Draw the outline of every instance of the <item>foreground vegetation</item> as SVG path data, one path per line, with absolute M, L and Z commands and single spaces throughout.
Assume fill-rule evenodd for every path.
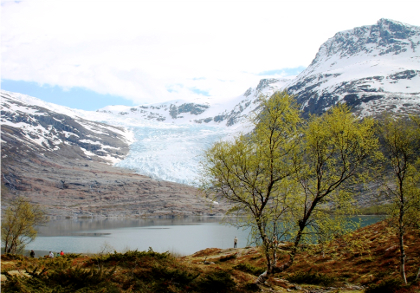
M 419 155 L 420 135 L 420 120 L 418 116 L 405 117 L 385 115 L 378 120 L 368 117 L 361 119 L 352 114 L 348 106 L 339 103 L 320 116 L 314 115 L 302 120 L 300 107 L 294 98 L 284 91 L 274 93 L 270 98 L 260 97 L 261 111 L 251 121 L 254 127 L 251 133 L 238 135 L 230 140 L 217 142 L 204 153 L 201 165 L 202 169 L 201 187 L 205 196 L 218 202 L 220 198 L 233 206 L 227 214 L 239 216 L 235 225 L 250 228 L 252 240 L 261 246 L 264 251 L 266 270 L 258 276 L 256 282 L 262 284 L 272 275 L 291 269 L 302 245 L 313 243 L 313 239 L 324 244 L 347 232 L 349 227 L 348 216 L 356 214 L 356 196 L 371 183 L 379 186 L 368 200 L 373 200 L 379 193 L 385 196 L 389 205 L 385 212 L 393 219 L 392 224 L 400 254 L 400 279 L 408 286 L 406 263 L 405 241 L 407 230 L 414 229 L 420 230 L 420 159 Z M 286 257 L 280 262 L 276 248 L 279 240 L 294 242 Z
M 361 229 L 323 245 L 301 247 L 293 268 L 269 277 L 264 284 L 254 285 L 255 278 L 265 270 L 264 250 L 257 247 L 224 250 L 215 248 L 206 249 L 189 256 L 177 257 L 169 253 L 158 253 L 150 249 L 146 252 L 135 251 L 87 256 L 72 254 L 52 259 L 45 258 L 33 259 L 17 255 L 2 255 L 1 271 L 8 280 L 2 282 L 2 292 L 262 292 L 286 292 L 291 290 L 298 292 L 420 292 L 420 282 L 415 280 L 417 271 L 420 266 L 420 235 L 411 231 L 405 239 L 407 259 L 406 265 L 408 285 L 404 285 L 399 274 L 399 253 L 396 236 L 384 221 Z M 285 261 L 292 246 L 292 243 L 280 243 L 277 254 L 281 261 Z M 362 241 L 351 241 L 357 239 Z

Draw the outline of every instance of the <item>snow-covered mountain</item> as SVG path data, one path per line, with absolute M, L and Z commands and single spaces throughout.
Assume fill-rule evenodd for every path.
M 291 94 L 295 95 L 305 115 L 311 113 L 320 114 L 338 102 L 347 102 L 359 116 L 374 115 L 384 111 L 395 111 L 405 113 L 420 113 L 420 28 L 387 19 L 380 19 L 377 24 L 340 32 L 323 44 L 309 67 L 293 79 L 262 79 L 256 87 L 251 87 L 242 94 L 223 103 L 213 103 L 209 101 L 176 101 L 132 107 L 122 106 L 109 106 L 94 112 L 82 111 L 59 106 L 26 96 L 2 91 L 2 124 L 20 128 L 26 140 L 33 144 L 37 144 L 55 152 L 60 145 L 76 144 L 87 156 L 95 155 L 114 163 L 119 159 L 116 166 L 134 170 L 138 173 L 165 180 L 190 184 L 195 182 L 199 167 L 198 163 L 203 150 L 219 139 L 228 138 L 237 133 L 251 131 L 251 125 L 247 122 L 249 117 L 260 110 L 258 99 L 259 95 L 270 96 L 277 91 L 286 90 Z M 104 133 L 112 133 L 130 145 L 130 152 L 122 159 L 121 154 L 126 155 L 121 151 L 117 154 L 117 146 L 110 145 Z M 83 134 L 55 124 L 70 121 L 62 118 L 63 113 L 85 128 Z M 49 123 L 42 122 L 45 115 L 50 115 Z M 32 122 L 36 114 L 39 121 Z M 110 125 L 123 128 L 113 128 L 104 124 Z
M 14 140 L 19 140 L 28 148 L 39 153 L 52 152 L 62 153 L 65 155 L 71 153 L 73 158 L 82 157 L 89 159 L 93 158 L 111 163 L 116 163 L 125 157 L 128 152 L 128 146 L 131 142 L 132 138 L 132 134 L 127 129 L 82 118 L 82 113 L 87 118 L 89 115 L 80 111 L 44 102 L 38 99 L 24 95 L 2 91 L 1 94 L 1 114 L 2 150 L 12 145 Z M 8 154 L 2 154 L 3 159 Z
M 420 113 L 420 27 L 410 25 L 387 19 L 381 19 L 374 25 L 359 27 L 338 33 L 321 45 L 320 49 L 312 63 L 295 79 L 285 86 L 290 93 L 295 95 L 305 113 L 321 113 L 338 102 L 345 102 L 354 108 L 359 115 L 374 115 L 380 112 L 389 111 L 408 113 Z
M 268 96 L 277 91 L 286 90 L 291 94 L 295 95 L 305 114 L 320 114 L 338 102 L 344 102 L 351 106 L 356 113 L 362 116 L 369 115 L 375 115 L 384 111 L 392 111 L 406 113 L 420 113 L 420 27 L 410 25 L 387 19 L 381 19 L 374 25 L 364 26 L 340 32 L 322 44 L 312 63 L 294 79 L 263 79 L 255 88 L 250 88 L 243 94 L 223 104 L 195 103 L 179 101 L 135 107 L 110 106 L 100 110 L 116 115 L 145 120 L 152 120 L 170 123 L 201 123 L 211 125 L 237 126 L 245 121 L 247 116 L 258 108 L 258 96 L 262 94 Z
M 237 128 L 243 128 L 250 115 L 259 109 L 259 104 L 258 99 L 261 95 L 266 96 L 270 96 L 276 91 L 282 88 L 292 80 L 286 79 L 262 79 L 255 88 L 250 88 L 243 94 L 222 103 L 212 103 L 208 101 L 200 102 L 188 102 L 180 100 L 154 104 L 142 105 L 134 107 L 124 106 L 108 106 L 96 111 L 99 113 L 103 113 L 112 115 L 116 117 L 123 117 L 127 121 L 131 121 L 135 124 L 141 123 L 147 125 L 147 121 L 162 122 L 161 124 L 181 125 L 184 124 L 205 124 L 211 126 L 223 127 L 225 126 Z

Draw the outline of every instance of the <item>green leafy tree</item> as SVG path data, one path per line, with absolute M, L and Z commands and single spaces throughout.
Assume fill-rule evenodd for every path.
M 380 124 L 380 135 L 383 142 L 385 161 L 385 191 L 392 201 L 389 213 L 391 217 L 390 222 L 395 229 L 399 240 L 400 260 L 400 273 L 404 283 L 407 284 L 406 271 L 406 252 L 404 246 L 404 239 L 408 228 L 419 228 L 420 218 L 420 179 L 419 168 L 420 164 L 419 155 L 419 148 L 420 136 L 417 117 L 408 118 L 394 117 L 389 115 L 384 117 Z
M 312 116 L 302 131 L 300 154 L 295 157 L 299 160 L 296 165 L 295 178 L 300 186 L 299 192 L 295 195 L 297 204 L 292 208 L 296 224 L 293 248 L 289 254 L 289 260 L 276 270 L 283 271 L 292 265 L 300 243 L 316 236 L 321 237 L 322 241 L 327 241 L 343 231 L 348 216 L 353 210 L 354 187 L 368 180 L 373 161 L 379 159 L 378 142 L 374 132 L 374 123 L 372 119 L 360 120 L 352 114 L 346 105 L 341 104 L 334 107 L 321 116 Z
M 293 185 L 288 179 L 293 176 L 293 155 L 297 146 L 299 132 L 296 130 L 301 122 L 297 106 L 292 99 L 286 92 L 274 94 L 270 99 L 261 97 L 261 106 L 264 110 L 252 120 L 256 129 L 248 135 L 241 135 L 230 141 L 218 142 L 206 151 L 202 164 L 203 176 L 203 186 L 206 193 L 222 197 L 234 206 L 227 213 L 237 215 L 237 225 L 251 227 L 253 238 L 264 249 L 268 272 L 272 272 L 276 264 L 276 259 L 275 241 L 281 236 L 282 228 L 278 221 L 288 216 L 289 199 L 288 194 Z
M 363 180 L 369 158 L 374 155 L 377 147 L 377 141 L 373 131 L 373 121 L 369 119 L 359 120 L 351 114 L 348 108 L 342 105 L 337 107 L 320 117 L 312 117 L 306 125 L 302 125 L 297 107 L 292 98 L 285 92 L 275 94 L 269 99 L 262 99 L 262 110 L 255 121 L 255 129 L 251 134 L 239 136 L 231 141 L 217 143 L 206 152 L 203 163 L 203 187 L 207 194 L 212 193 L 216 196 L 220 196 L 234 205 L 229 212 L 242 216 L 237 218 L 238 225 L 251 227 L 254 240 L 262 245 L 266 257 L 267 269 L 256 281 L 263 282 L 270 274 L 285 270 L 291 266 L 298 251 L 299 244 L 311 235 L 322 235 L 325 241 L 326 235 L 334 235 L 326 231 L 338 230 L 340 215 L 351 208 L 351 194 L 347 191 L 352 185 Z M 277 265 L 277 242 L 280 238 L 292 240 L 293 246 L 289 254 L 289 260 L 281 265 Z M 334 218 L 330 218 L 333 211 L 339 214 Z
M 47 219 L 45 211 L 39 206 L 31 203 L 26 199 L 22 197 L 17 197 L 10 201 L 8 208 L 5 210 L 1 224 L 1 238 L 5 248 L 5 253 L 15 253 L 22 252 L 26 245 L 35 239 L 37 235 L 37 231 L 35 230 L 35 226 L 45 223 Z

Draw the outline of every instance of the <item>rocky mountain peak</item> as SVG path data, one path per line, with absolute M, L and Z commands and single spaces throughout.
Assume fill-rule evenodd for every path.
M 273 78 L 269 79 L 261 79 L 259 83 L 256 88 L 257 91 L 260 91 L 268 86 L 269 85 L 277 82 L 280 80 Z
M 396 55 L 407 51 L 416 52 L 420 43 L 419 37 L 420 31 L 419 27 L 401 23 L 401 22 L 383 18 L 378 21 L 375 25 L 364 26 L 336 33 L 334 37 L 331 38 L 322 45 L 318 53 L 310 66 L 315 66 L 317 63 L 324 62 L 335 55 L 338 55 L 342 58 L 352 56 L 359 54 L 368 55 L 382 55 L 391 53 Z
M 388 111 L 403 113 L 420 113 L 420 54 L 419 50 L 420 40 L 420 27 L 410 25 L 387 19 L 380 19 L 376 24 L 339 32 L 322 44 L 312 63 L 294 80 L 287 87 L 289 93 L 295 95 L 305 114 L 320 114 L 330 107 L 339 102 L 345 102 L 351 106 L 356 113 L 363 116 Z

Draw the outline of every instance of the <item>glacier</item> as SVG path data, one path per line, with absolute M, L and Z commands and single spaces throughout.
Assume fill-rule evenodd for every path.
M 197 186 L 199 180 L 198 176 L 199 162 L 202 156 L 204 150 L 211 146 L 216 141 L 226 138 L 232 131 L 223 127 L 202 125 L 200 124 L 182 124 L 180 125 L 163 125 L 133 126 L 127 127 L 134 135 L 135 140 L 130 146 L 130 152 L 124 159 L 118 162 L 115 166 L 123 168 L 131 169 L 138 173 L 149 176 L 153 178 Z

